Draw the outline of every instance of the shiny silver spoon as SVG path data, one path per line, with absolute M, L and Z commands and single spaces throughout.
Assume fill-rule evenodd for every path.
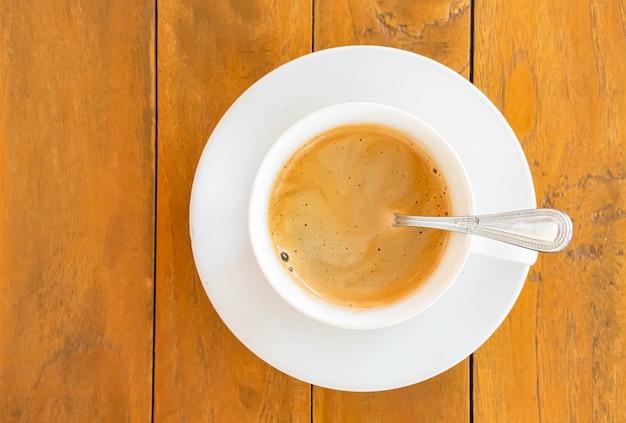
M 533 209 L 477 216 L 455 217 L 426 217 L 395 214 L 395 221 L 394 226 L 410 226 L 440 229 L 476 235 L 489 238 L 541 252 L 555 252 L 563 250 L 571 240 L 573 232 L 572 222 L 568 215 L 560 211 L 552 209 Z

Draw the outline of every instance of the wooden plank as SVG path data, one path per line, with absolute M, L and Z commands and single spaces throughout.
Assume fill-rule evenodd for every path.
M 281 421 L 308 422 L 310 414 L 310 386 L 276 371 L 251 353 L 232 335 L 214 311 L 196 274 L 191 252 L 188 229 L 189 196 L 196 165 L 207 139 L 218 120 L 234 100 L 257 79 L 281 64 L 311 51 L 311 4 L 306 2 L 286 2 L 277 6 L 270 0 L 247 1 L 161 0 L 158 5 L 158 160 L 156 346 L 155 355 L 155 421 L 207 421 L 226 422 Z
M 426 381 L 404 388 L 389 391 L 368 393 L 343 392 L 314 387 L 313 396 L 313 422 L 427 422 L 431 421 L 442 422 L 469 422 L 469 395 L 468 364 L 466 360 L 444 373 Z
M 531 165 L 539 206 L 561 208 L 571 214 L 575 228 L 574 240 L 564 253 L 542 256 L 531 271 L 522 295 L 511 314 L 496 334 L 475 355 L 475 421 L 585 421 L 609 422 L 626 421 L 626 358 L 624 342 L 626 334 L 626 272 L 623 265 L 626 234 L 624 203 L 626 191 L 626 95 L 626 29 L 626 8 L 623 2 L 598 1 L 502 2 L 494 0 L 476 2 L 474 82 L 500 107 L 518 135 Z
M 421 2 L 354 0 L 316 0 L 314 12 L 314 48 L 318 50 L 342 45 L 359 44 L 374 44 L 401 48 L 428 56 L 450 67 L 465 76 L 469 77 L 470 33 L 471 15 L 469 0 L 455 1 L 430 0 Z M 394 422 L 437 421 L 458 422 L 469 421 L 469 360 L 465 360 L 447 372 L 424 382 L 407 388 L 375 393 L 346 393 L 315 387 L 313 392 L 314 422 L 336 421 L 355 422 Z
M 470 47 L 471 5 L 470 0 L 423 0 L 417 1 L 395 0 L 314 0 L 314 50 L 346 45 L 380 45 L 393 47 L 415 52 L 432 58 L 469 78 L 470 68 Z
M 0 250 L 0 421 L 149 421 L 151 417 L 154 225 L 154 32 L 154 2 L 113 0 L 104 3 L 72 1 L 57 7 L 38 1 L 10 1 L 0 4 Z

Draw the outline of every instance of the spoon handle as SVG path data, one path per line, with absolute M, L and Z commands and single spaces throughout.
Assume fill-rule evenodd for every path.
M 563 250 L 571 240 L 573 231 L 572 222 L 568 215 L 560 211 L 552 209 L 533 209 L 477 216 L 457 217 L 425 217 L 396 214 L 395 226 L 414 226 L 447 230 L 482 236 L 540 252 L 555 252 Z

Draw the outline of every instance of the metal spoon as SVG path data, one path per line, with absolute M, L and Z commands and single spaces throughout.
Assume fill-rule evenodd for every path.
M 482 236 L 540 252 L 555 252 L 563 250 L 571 240 L 573 232 L 572 222 L 568 215 L 560 211 L 552 209 L 532 209 L 526 210 L 477 216 L 455 217 L 432 217 L 410 216 L 396 213 L 394 226 L 412 226 L 447 230 Z

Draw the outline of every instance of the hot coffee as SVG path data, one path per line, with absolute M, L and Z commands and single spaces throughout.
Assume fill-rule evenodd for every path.
M 449 236 L 448 232 L 418 228 L 397 228 L 392 226 L 394 212 L 415 215 L 444 216 L 451 212 L 451 204 L 446 181 L 434 160 L 407 135 L 385 125 L 365 123 L 339 126 L 318 135 L 299 148 L 284 165 L 274 183 L 269 201 L 268 224 L 276 254 L 295 281 L 304 289 L 330 303 L 352 308 L 372 308 L 393 303 L 411 294 L 431 275 L 443 255 Z

